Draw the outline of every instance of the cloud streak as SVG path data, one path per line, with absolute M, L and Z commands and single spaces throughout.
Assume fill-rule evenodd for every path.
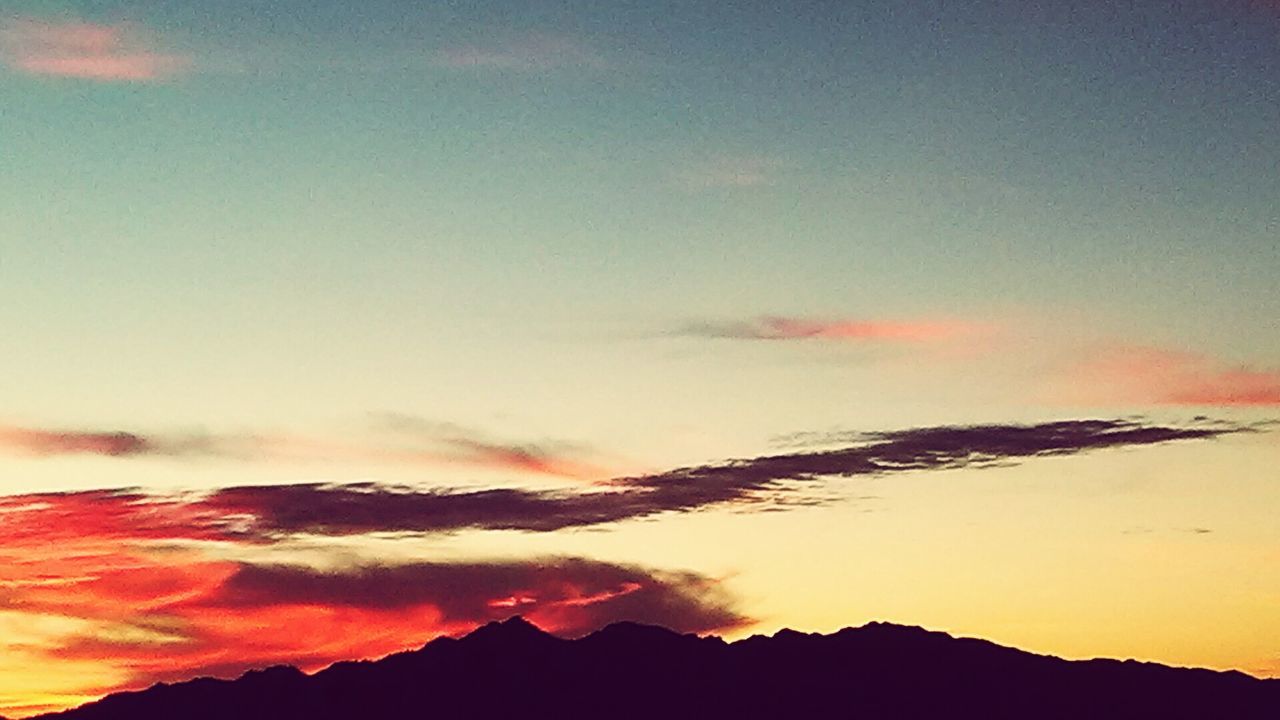
M 192 60 L 187 56 L 163 53 L 154 49 L 141 28 L 124 24 L 111 25 L 72 21 L 51 21 L 28 18 L 13 18 L 0 22 L 0 58 L 13 70 L 32 75 L 71 78 L 103 82 L 156 82 L 172 77 L 189 69 Z
M 453 425 L 399 422 L 397 437 L 382 438 L 382 442 L 278 435 L 148 434 L 117 430 L 83 430 L 0 426 L 0 450 L 36 458 L 83 455 L 117 458 L 153 457 L 306 462 L 330 461 L 388 465 L 456 465 L 582 480 L 606 478 L 609 471 L 580 457 L 584 450 L 562 443 L 518 443 L 498 441 Z
M 241 542 L 274 542 L 294 535 L 351 536 L 377 532 L 430 534 L 477 530 L 544 532 L 592 526 L 723 505 L 760 506 L 779 498 L 803 498 L 802 491 L 824 478 L 870 476 L 1004 464 L 1040 457 L 1072 455 L 1106 448 L 1147 446 L 1170 442 L 1213 438 L 1247 430 L 1239 426 L 1211 425 L 1176 427 L 1121 420 L 1077 420 L 1027 425 L 942 426 L 863 434 L 853 444 L 838 448 L 763 456 L 622 478 L 576 490 L 543 490 L 495 488 L 477 490 L 427 489 L 372 483 L 224 487 L 206 495 L 152 497 L 128 490 L 13 497 L 0 504 L 0 511 L 33 513 L 31 522 L 65 526 L 143 523 L 185 539 L 219 538 Z
M 1059 394 L 1077 402 L 1131 402 L 1154 405 L 1238 407 L 1280 407 L 1280 371 L 1230 365 L 1204 355 L 1138 346 L 1118 346 L 1105 349 L 1072 369 L 1068 378 L 1068 387 Z
M 747 320 L 691 323 L 676 332 L 680 335 L 718 339 L 786 341 L 822 340 L 858 342 L 925 342 L 945 340 L 979 333 L 981 328 L 972 324 L 949 321 L 906 321 L 902 322 L 871 320 L 827 320 L 780 316 L 763 316 Z

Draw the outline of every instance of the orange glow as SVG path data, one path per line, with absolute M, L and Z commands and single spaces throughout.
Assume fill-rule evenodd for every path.
M 8 631 L 0 627 L 0 658 L 23 656 L 19 667 L 40 667 L 40 673 L 8 672 L 0 694 L 0 713 L 23 714 L 75 705 L 111 692 L 204 675 L 231 677 L 253 668 L 287 663 L 312 672 L 340 660 L 375 658 L 418 646 L 440 635 L 454 635 L 519 612 L 546 630 L 573 633 L 588 630 L 643 607 L 669 607 L 672 600 L 696 604 L 696 597 L 680 591 L 680 581 L 629 568 L 587 562 L 464 565 L 459 573 L 446 566 L 426 564 L 424 571 L 393 576 L 391 592 L 379 588 L 378 572 L 394 572 L 394 568 L 317 570 L 290 566 L 254 566 L 238 560 L 213 557 L 193 541 L 217 540 L 220 553 L 233 554 L 236 547 L 270 547 L 264 538 L 245 539 L 231 531 L 227 511 L 212 509 L 193 498 L 157 498 L 134 493 L 104 491 L 0 498 L 0 589 Z M 737 617 L 710 611 L 715 624 Z

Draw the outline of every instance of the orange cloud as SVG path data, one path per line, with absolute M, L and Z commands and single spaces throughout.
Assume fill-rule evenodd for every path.
M 123 491 L 33 495 L 0 498 L 0 613 L 19 624 L 59 626 L 34 639 L 0 636 L 0 657 L 19 653 L 42 670 L 25 680 L 27 691 L 0 695 L 0 713 L 23 713 L 75 704 L 105 693 L 202 675 L 233 676 L 252 668 L 287 663 L 311 672 L 340 660 L 379 657 L 519 613 L 548 630 L 576 636 L 620 619 L 660 623 L 694 633 L 722 629 L 747 623 L 713 581 L 700 576 L 576 558 L 542 558 L 495 561 L 412 562 L 395 565 L 342 564 L 342 549 L 334 545 L 334 568 L 323 570 L 299 565 L 254 563 L 234 558 L 238 550 L 270 551 L 273 540 L 239 533 L 236 514 L 213 509 L 199 497 L 161 498 Z M 211 546 L 190 540 L 217 540 L 218 556 L 211 555 Z
M 60 22 L 31 19 L 14 19 L 0 26 L 0 56 L 11 68 L 28 74 L 82 79 L 109 82 L 146 82 L 162 80 L 186 70 L 190 64 L 190 57 L 157 52 L 151 48 L 140 29 L 129 25 L 110 25 L 71 21 Z
M 1074 402 L 1130 402 L 1159 405 L 1202 406 L 1280 406 L 1280 371 L 1227 365 L 1204 355 L 1138 346 L 1119 346 L 1106 349 L 1073 368 L 1058 395 Z

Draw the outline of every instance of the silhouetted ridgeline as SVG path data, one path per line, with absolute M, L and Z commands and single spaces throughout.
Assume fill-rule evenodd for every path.
M 783 631 L 772 637 L 757 636 L 730 644 L 719 639 L 680 635 L 656 627 L 620 623 L 578 640 L 559 640 L 518 619 L 487 625 L 462 639 L 439 639 L 419 649 L 371 662 L 340 663 L 310 677 L 286 666 L 251 672 L 232 682 L 206 679 L 114 695 L 78 709 L 41 717 L 68 720 L 246 720 L 259 718 L 310 720 L 398 720 L 412 718 L 722 718 L 1171 718 L 1280 719 L 1280 680 L 1259 680 L 1240 673 L 1176 668 L 1129 661 L 1067 661 L 912 627 L 875 623 L 825 636 Z

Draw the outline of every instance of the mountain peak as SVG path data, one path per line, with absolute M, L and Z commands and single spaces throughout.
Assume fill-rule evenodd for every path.
M 553 637 L 520 615 L 516 615 L 501 621 L 492 621 L 466 635 L 464 639 L 480 639 L 491 638 L 506 641 L 522 639 L 544 639 Z

